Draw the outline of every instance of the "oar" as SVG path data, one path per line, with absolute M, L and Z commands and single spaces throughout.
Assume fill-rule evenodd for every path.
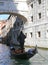
M 37 47 L 38 48 L 36 44 L 35 49 L 36 53 L 38 53 Z
M 37 44 L 35 47 L 36 51 L 40 56 L 46 60 L 48 60 L 48 59 L 43 56 L 39 53 L 37 47 L 38 49 Z
M 38 52 L 38 53 L 43 59 L 48 60 L 48 59 L 43 56 Z

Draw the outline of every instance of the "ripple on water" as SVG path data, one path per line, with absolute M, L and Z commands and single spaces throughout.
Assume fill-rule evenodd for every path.
M 10 57 L 10 52 L 9 47 L 3 44 L 0 44 L 0 65 L 48 65 L 48 50 L 46 51 L 38 49 L 38 54 L 35 55 L 35 56 L 28 60 L 24 60 L 14 59 Z
M 0 44 L 0 65 L 8 65 L 5 63 L 9 63 L 10 61 L 10 56 L 8 55 L 10 55 L 8 47 L 6 45 Z

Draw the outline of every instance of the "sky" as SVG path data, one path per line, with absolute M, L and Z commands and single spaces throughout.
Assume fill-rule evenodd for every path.
M 0 14 L 0 20 L 6 20 L 9 16 L 9 14 Z

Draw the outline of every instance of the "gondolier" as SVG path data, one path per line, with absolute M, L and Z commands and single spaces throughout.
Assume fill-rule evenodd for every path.
M 21 31 L 19 36 L 18 36 L 17 40 L 20 44 L 21 51 L 22 50 L 24 50 L 24 44 L 26 36 L 24 35 L 22 31 Z
M 21 30 L 20 34 L 17 39 L 20 44 L 20 47 L 17 49 L 13 47 L 14 48 L 10 47 L 11 49 L 11 55 L 16 58 L 21 59 L 28 59 L 34 56 L 37 52 L 37 45 L 34 49 L 30 49 L 27 51 L 25 51 L 24 46 L 25 39 L 26 37 L 23 33 Z

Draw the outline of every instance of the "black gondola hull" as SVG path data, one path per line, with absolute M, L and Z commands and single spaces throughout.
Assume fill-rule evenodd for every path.
M 19 53 L 18 54 L 12 53 L 12 52 L 11 50 L 11 55 L 15 57 L 15 58 L 22 59 L 29 59 L 34 56 L 37 52 L 37 51 L 36 47 L 32 52 L 33 53 L 28 53 L 28 50 L 27 52 Z

